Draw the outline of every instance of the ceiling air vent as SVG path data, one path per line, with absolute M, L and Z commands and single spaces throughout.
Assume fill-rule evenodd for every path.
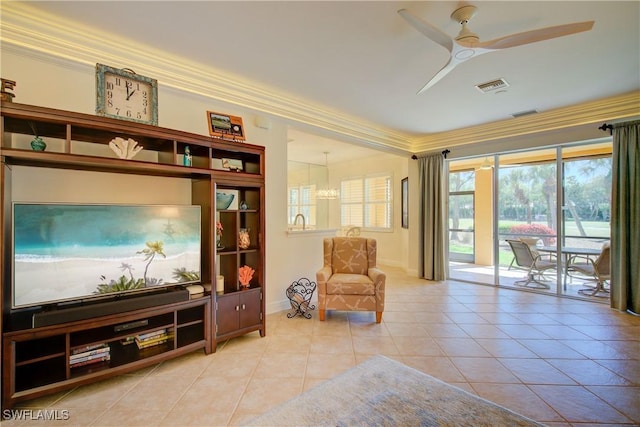
M 515 118 L 538 113 L 538 110 L 534 109 L 530 110 L 528 110 L 514 113 L 510 114 Z
M 500 78 L 495 80 L 476 85 L 475 87 L 481 92 L 486 93 L 505 88 L 509 86 L 505 79 Z

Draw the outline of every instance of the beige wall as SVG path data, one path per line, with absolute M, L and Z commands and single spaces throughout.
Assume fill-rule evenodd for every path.
M 12 189 L 13 201 L 22 202 L 101 203 L 146 204 L 191 204 L 191 183 L 187 180 L 172 178 L 153 177 L 96 172 L 14 166 L 12 170 Z

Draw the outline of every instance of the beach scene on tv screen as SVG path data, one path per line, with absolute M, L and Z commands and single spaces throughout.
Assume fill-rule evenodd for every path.
M 143 291 L 178 284 L 195 283 L 200 281 L 201 243 L 199 206 L 165 205 L 96 205 L 15 203 L 13 211 L 13 306 L 17 308 L 112 295 L 116 293 Z

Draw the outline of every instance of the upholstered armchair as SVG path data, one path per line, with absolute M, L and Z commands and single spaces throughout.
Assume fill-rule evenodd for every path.
M 319 316 L 321 321 L 325 320 L 325 310 L 376 311 L 376 323 L 381 323 L 384 307 L 384 298 L 386 274 L 376 267 L 376 256 L 377 248 L 375 239 L 355 237 L 324 238 L 324 266 L 317 274 Z

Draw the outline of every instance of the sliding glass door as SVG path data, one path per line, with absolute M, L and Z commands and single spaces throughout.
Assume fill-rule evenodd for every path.
M 557 180 L 556 149 L 512 154 L 498 156 L 498 165 L 496 177 L 498 188 L 497 196 L 498 248 L 498 256 L 499 284 L 507 286 L 521 286 L 547 292 L 557 293 L 557 276 L 552 268 L 541 272 L 537 267 L 543 263 L 553 262 L 556 249 L 558 232 L 557 209 Z M 520 255 L 517 247 L 513 247 L 509 240 L 514 241 L 518 244 L 527 246 Z
M 577 150 L 569 148 L 563 151 L 563 204 L 562 217 L 564 233 L 560 242 L 563 261 L 562 293 L 573 296 L 584 295 L 597 298 L 608 297 L 607 292 L 593 292 L 594 282 L 583 274 L 577 273 L 570 266 L 575 262 L 592 267 L 604 247 L 610 240 L 610 217 L 612 173 L 611 154 L 585 156 L 581 155 L 571 155 Z
M 573 274 L 571 268 L 567 269 L 567 261 L 576 258 L 587 264 L 595 261 L 610 236 L 611 141 L 597 143 L 540 149 L 483 157 L 449 161 L 449 277 L 455 279 L 583 298 L 591 295 L 579 292 L 594 286 L 594 281 L 586 277 Z M 531 259 L 543 260 L 542 267 L 531 268 Z M 530 254 L 530 260 L 518 256 L 519 249 Z

